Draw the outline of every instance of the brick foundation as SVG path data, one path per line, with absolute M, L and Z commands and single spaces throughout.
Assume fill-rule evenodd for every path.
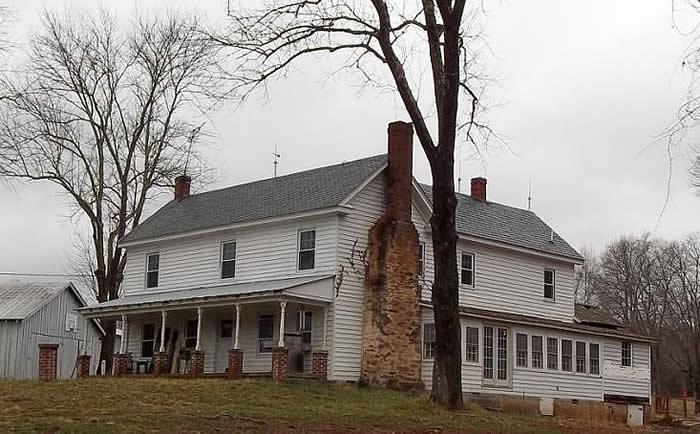
M 168 354 L 165 352 L 154 352 L 152 359 L 152 365 L 153 375 L 157 377 L 158 376 L 166 374 L 169 374 L 168 367 Z
M 286 382 L 287 378 L 288 366 L 288 350 L 283 347 L 275 347 L 272 352 L 272 371 L 273 381 L 280 383 Z
M 204 371 L 205 355 L 204 351 L 198 350 L 200 351 L 192 351 L 190 361 L 188 365 L 188 373 L 192 376 L 200 376 Z
M 38 378 L 41 380 L 53 380 L 57 378 L 57 370 L 58 344 L 39 344 L 39 367 Z
M 327 369 L 328 351 L 314 351 L 312 354 L 312 374 L 316 379 L 326 381 L 327 379 Z
M 238 349 L 230 349 L 228 356 L 228 369 L 227 374 L 229 379 L 235 379 L 240 378 L 242 374 L 243 362 L 243 352 Z
M 126 353 L 122 354 L 120 353 L 115 353 L 113 356 L 113 376 L 120 376 L 125 375 L 129 373 L 129 361 L 130 355 Z
M 87 378 L 90 374 L 90 368 L 91 356 L 86 354 L 78 356 L 78 370 L 77 372 L 78 378 Z

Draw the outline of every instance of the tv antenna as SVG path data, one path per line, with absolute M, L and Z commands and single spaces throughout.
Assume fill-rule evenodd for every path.
M 531 210 L 532 192 L 532 183 L 530 179 L 529 185 L 527 203 L 528 203 L 527 208 L 529 210 Z
M 275 145 L 273 152 L 274 161 L 273 162 L 273 168 L 274 166 L 273 174 L 273 178 L 277 177 L 278 159 L 282 156 L 278 153 L 277 149 L 277 145 Z
M 188 137 L 188 149 L 186 155 L 186 159 L 184 169 L 184 175 L 186 175 L 191 155 L 192 146 L 194 141 L 196 140 L 205 124 L 205 121 L 198 126 L 192 129 Z

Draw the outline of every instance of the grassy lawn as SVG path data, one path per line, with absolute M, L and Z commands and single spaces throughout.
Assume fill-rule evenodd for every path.
M 411 432 L 485 432 L 512 433 L 591 432 L 583 427 L 551 419 L 493 413 L 471 405 L 463 412 L 451 413 L 429 403 L 424 395 L 409 395 L 378 389 L 363 389 L 348 385 L 329 385 L 313 382 L 292 382 L 280 386 L 266 380 L 172 379 L 94 378 L 96 379 L 49 382 L 0 382 L 0 432 L 72 432 L 95 433 L 156 432 L 379 432 L 388 431 Z M 629 432 L 622 425 L 611 432 Z

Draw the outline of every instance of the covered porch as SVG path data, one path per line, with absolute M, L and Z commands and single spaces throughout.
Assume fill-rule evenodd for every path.
M 332 276 L 267 282 L 273 289 L 260 289 L 261 283 L 249 284 L 246 291 L 239 283 L 224 289 L 217 287 L 217 295 L 209 294 L 213 288 L 133 295 L 94 307 L 85 314 L 98 318 L 111 318 L 121 320 L 123 325 L 123 338 L 114 358 L 113 375 L 218 375 L 236 378 L 245 375 L 270 375 L 277 381 L 283 381 L 290 375 L 299 375 L 325 379 L 327 374 L 328 307 L 332 299 Z

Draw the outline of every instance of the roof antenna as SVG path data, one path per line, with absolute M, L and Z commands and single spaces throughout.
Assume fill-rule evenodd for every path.
M 528 196 L 527 200 L 528 200 L 527 204 L 528 202 L 527 208 L 529 212 L 531 210 L 532 192 L 532 183 L 530 179 L 529 185 Z
M 461 150 L 461 146 L 458 151 L 458 172 L 457 193 L 461 193 L 462 173 L 462 169 Z
M 273 178 L 276 178 L 277 176 L 278 159 L 282 156 L 277 152 L 277 145 L 275 145 L 273 153 L 274 160 L 273 165 L 274 165 Z
M 188 137 L 188 149 L 186 154 L 186 158 L 183 175 L 187 175 L 187 171 L 191 154 L 191 151 L 193 143 L 199 134 L 201 130 L 206 123 L 204 122 L 196 127 L 192 129 Z

